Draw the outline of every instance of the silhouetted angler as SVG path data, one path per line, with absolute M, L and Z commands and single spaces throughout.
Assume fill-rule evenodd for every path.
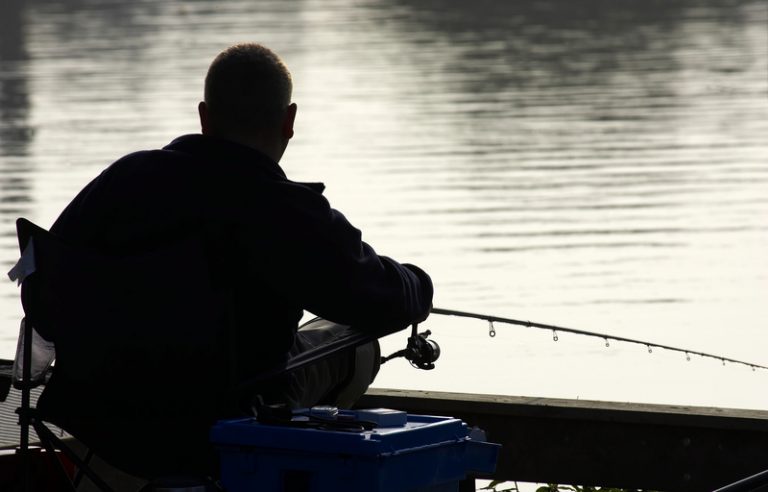
M 98 270 L 81 276 L 73 269 L 66 278 L 70 292 L 90 295 L 69 304 L 92 312 L 79 314 L 91 318 L 76 336 L 58 330 L 53 338 L 63 347 L 56 366 L 87 359 L 89 379 L 57 369 L 39 401 L 39 408 L 51 420 L 69 429 L 97 454 L 119 468 L 141 476 L 209 471 L 207 429 L 214 419 L 246 413 L 252 400 L 232 397 L 226 389 L 279 366 L 293 356 L 352 327 L 375 334 L 394 331 L 427 318 L 433 294 L 430 278 L 420 268 L 380 256 L 361 239 L 361 233 L 322 197 L 323 184 L 291 182 L 278 164 L 292 135 L 297 107 L 291 100 L 292 77 L 280 59 L 268 49 L 251 43 L 228 48 L 213 61 L 206 78 L 204 102 L 198 105 L 203 134 L 181 136 L 162 149 L 137 152 L 121 158 L 98 176 L 71 202 L 51 228 L 52 237 L 63 246 L 95 258 L 108 258 Z M 304 406 L 320 403 L 350 404 L 365 390 L 379 369 L 378 343 L 374 341 L 263 385 L 254 391 L 269 401 Z M 299 330 L 298 325 L 305 309 L 323 318 Z M 133 311 L 111 297 L 115 295 L 141 303 Z

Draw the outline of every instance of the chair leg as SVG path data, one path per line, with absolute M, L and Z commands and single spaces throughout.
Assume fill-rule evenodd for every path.
M 74 477 L 73 482 L 74 487 L 77 488 L 82 480 L 84 473 L 81 468 L 78 468 Z M 90 462 L 94 454 L 92 450 L 89 447 L 83 459 L 86 465 L 90 467 Z
M 57 457 L 55 448 L 49 440 L 39 436 L 41 443 L 45 449 L 53 463 L 53 466 L 57 469 L 61 484 L 67 484 L 68 488 L 72 492 L 76 492 L 76 488 L 70 479 L 61 460 Z
M 32 327 L 31 323 L 26 323 L 26 320 L 22 320 L 23 351 L 22 370 L 21 406 L 17 411 L 19 414 L 20 436 L 20 455 L 23 489 L 26 492 L 31 491 L 32 482 L 31 469 L 31 460 L 29 448 L 29 438 L 31 395 L 31 388 L 30 384 L 31 378 L 32 338 Z
M 22 490 L 25 492 L 31 492 L 32 488 L 31 461 L 29 442 L 29 419 L 26 412 L 20 412 L 19 424 L 21 428 L 20 437 L 20 443 L 18 451 L 21 476 Z
M 41 441 L 51 444 L 60 450 L 95 484 L 102 492 L 114 492 L 112 488 L 100 477 L 95 473 L 91 467 L 49 429 L 45 425 L 35 419 L 32 423 Z

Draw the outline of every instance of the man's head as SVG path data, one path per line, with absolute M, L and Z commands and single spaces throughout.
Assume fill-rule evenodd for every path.
M 209 68 L 205 81 L 204 101 L 200 103 L 199 110 L 203 134 L 218 136 L 259 148 L 275 160 L 279 160 L 293 133 L 296 105 L 291 103 L 292 83 L 291 75 L 283 62 L 274 52 L 259 44 L 247 43 L 235 45 L 225 50 L 216 57 Z

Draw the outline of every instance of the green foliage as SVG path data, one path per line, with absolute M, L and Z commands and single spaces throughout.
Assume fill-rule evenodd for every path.
M 517 482 L 513 482 L 513 485 L 510 485 L 504 481 L 494 480 L 485 487 L 478 490 L 488 490 L 494 492 L 519 492 Z M 507 486 L 511 488 L 497 488 L 500 486 Z
M 573 485 L 568 485 L 548 484 L 538 488 L 535 492 L 647 492 L 635 489 L 627 489 L 607 487 L 581 486 Z
M 583 486 L 571 485 L 545 484 L 536 489 L 536 492 L 652 492 L 648 491 L 635 489 L 627 489 L 607 487 Z M 478 490 L 485 490 L 493 492 L 519 492 L 519 490 L 517 482 L 508 483 L 500 480 L 496 480 L 491 482 L 488 486 L 484 487 Z

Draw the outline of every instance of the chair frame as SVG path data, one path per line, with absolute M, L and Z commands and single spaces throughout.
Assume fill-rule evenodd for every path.
M 13 381 L 14 388 L 21 390 L 21 405 L 16 412 L 19 416 L 20 435 L 18 451 L 21 473 L 22 491 L 27 492 L 32 492 L 33 488 L 31 461 L 30 428 L 34 429 L 42 446 L 55 463 L 54 467 L 58 470 L 64 487 L 66 483 L 69 489 L 75 492 L 82 475 L 87 476 L 102 492 L 112 492 L 112 488 L 94 472 L 88 463 L 93 455 L 89 449 L 84 459 L 77 455 L 77 453 L 44 424 L 36 410 L 31 404 L 31 390 L 44 383 L 40 381 L 33 381 L 31 376 L 32 358 L 32 348 L 34 336 L 34 327 L 32 323 L 24 321 L 21 335 L 23 340 L 21 348 L 22 354 L 22 370 L 21 381 Z M 71 480 L 61 460 L 57 456 L 57 449 L 78 468 L 75 477 Z M 35 255 L 33 250 L 27 252 L 27 247 L 33 243 L 33 236 L 26 238 L 26 244 L 20 244 L 23 258 L 24 253 Z M 18 276 L 19 284 L 23 285 L 29 276 L 34 274 L 36 270 L 32 269 Z M 26 221 L 19 219 L 19 237 L 22 242 L 21 229 Z
M 19 453 L 23 477 L 22 482 L 24 492 L 32 492 L 30 436 L 30 427 L 36 431 L 41 444 L 55 462 L 62 478 L 74 492 L 81 477 L 85 475 L 103 492 L 114 491 L 92 468 L 89 464 L 92 454 L 89 450 L 85 458 L 81 458 L 77 453 L 44 424 L 36 409 L 31 406 L 31 389 L 43 383 L 39 381 L 32 381 L 31 374 L 34 327 L 32 322 L 25 322 L 23 330 L 23 347 L 22 381 L 14 382 L 14 386 L 22 391 L 21 406 L 17 411 L 19 415 L 20 437 Z M 243 394 L 269 379 L 289 373 L 326 358 L 398 331 L 404 327 L 393 329 L 366 331 L 350 331 L 348 335 L 311 349 L 288 361 L 285 366 L 276 368 L 232 388 L 233 394 Z M 25 254 L 34 255 L 34 249 L 27 251 L 28 246 L 33 245 L 34 235 L 22 232 L 29 228 L 48 232 L 21 217 L 16 222 L 23 262 Z M 78 471 L 74 479 L 70 480 L 62 462 L 57 457 L 57 449 L 76 466 Z M 32 268 L 26 272 L 16 275 L 22 287 L 28 278 L 36 273 L 36 269 Z

